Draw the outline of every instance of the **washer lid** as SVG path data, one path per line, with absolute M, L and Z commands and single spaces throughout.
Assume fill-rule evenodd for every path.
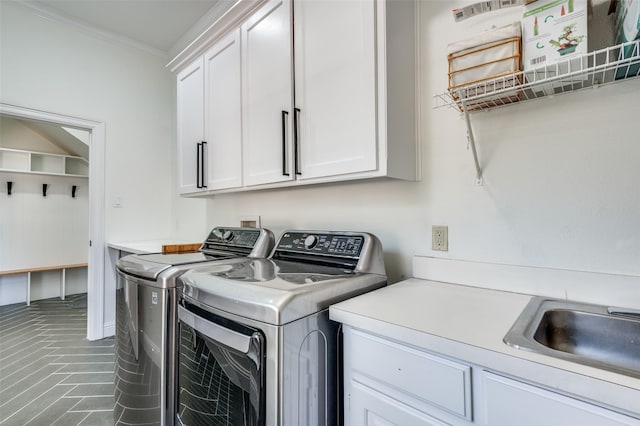
M 328 308 L 330 305 L 386 285 L 386 276 L 377 274 L 357 272 L 351 269 L 271 259 L 233 259 L 218 265 L 208 265 L 192 269 L 179 278 L 183 286 L 183 295 L 205 306 L 210 306 L 240 316 L 275 325 L 282 325 Z
M 119 270 L 127 274 L 136 276 L 155 281 L 162 272 L 172 267 L 189 264 L 193 264 L 236 257 L 228 253 L 219 253 L 215 255 L 198 252 L 191 253 L 181 253 L 163 254 L 159 253 L 147 254 L 137 254 L 126 256 L 119 260 L 116 265 Z
M 159 253 L 129 255 L 119 260 L 116 265 L 117 269 L 124 273 L 150 280 L 157 280 L 160 274 L 167 269 L 178 266 L 218 260 L 242 257 L 265 257 L 269 255 L 274 244 L 274 238 L 271 231 L 261 228 L 214 227 L 198 252 L 174 253 L 165 254 Z

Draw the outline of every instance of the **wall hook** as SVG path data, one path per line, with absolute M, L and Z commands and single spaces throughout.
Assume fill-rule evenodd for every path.
M 7 181 L 7 192 L 9 196 L 12 194 L 12 190 L 13 182 L 11 181 Z
M 46 197 L 47 196 L 47 192 L 48 184 L 46 184 L 46 183 L 42 185 L 42 189 L 43 197 Z
M 74 185 L 72 187 L 72 198 L 75 198 L 76 197 L 76 193 L 77 187 L 78 186 Z

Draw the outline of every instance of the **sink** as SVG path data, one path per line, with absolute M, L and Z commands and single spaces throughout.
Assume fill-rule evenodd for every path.
M 624 314 L 624 309 L 616 309 L 614 314 L 609 313 L 611 309 L 604 306 L 557 300 L 534 296 L 504 338 L 506 344 L 519 349 L 535 352 L 618 373 L 640 378 L 640 317 L 635 313 Z

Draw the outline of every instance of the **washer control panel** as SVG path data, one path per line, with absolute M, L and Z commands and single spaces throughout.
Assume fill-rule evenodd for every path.
M 256 229 L 226 228 L 215 227 L 210 233 L 207 239 L 203 245 L 203 249 L 214 249 L 223 246 L 243 247 L 252 248 L 255 246 L 260 236 L 260 230 Z
M 289 232 L 284 233 L 279 240 L 277 248 L 278 251 L 289 251 L 321 255 L 336 256 L 358 257 L 364 244 L 365 236 L 354 234 L 348 234 L 312 232 Z

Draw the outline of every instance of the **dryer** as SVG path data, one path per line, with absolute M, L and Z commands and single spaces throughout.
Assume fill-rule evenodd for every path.
M 269 255 L 274 245 L 274 235 L 267 229 L 216 227 L 209 234 L 199 251 L 191 253 L 156 254 L 137 254 L 124 257 L 117 262 L 116 327 L 115 397 L 114 420 L 115 425 L 155 425 L 170 426 L 174 424 L 175 416 L 176 338 L 177 314 L 176 279 L 195 265 L 216 264 L 232 259 L 245 258 L 262 258 Z

